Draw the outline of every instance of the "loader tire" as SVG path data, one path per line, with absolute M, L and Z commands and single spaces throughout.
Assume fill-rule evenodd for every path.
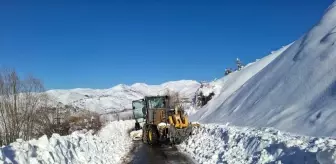
M 159 140 L 158 132 L 155 126 L 149 126 L 147 130 L 147 134 L 146 132 L 147 138 L 147 143 L 150 145 L 157 145 Z
M 142 139 L 143 143 L 147 144 L 148 142 L 148 135 L 147 137 L 148 133 L 148 129 L 146 124 L 144 127 L 143 125 L 143 132 Z

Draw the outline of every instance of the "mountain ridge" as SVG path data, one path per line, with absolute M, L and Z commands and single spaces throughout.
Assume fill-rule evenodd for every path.
M 176 81 L 171 81 L 167 82 L 157 85 L 150 85 L 143 83 L 135 83 L 131 85 L 119 84 L 110 88 L 104 89 L 77 88 L 71 89 L 63 89 L 49 90 L 45 92 L 55 101 L 59 102 L 65 105 L 72 105 L 72 106 L 93 111 L 100 113 L 104 113 L 112 111 L 120 111 L 126 108 L 131 108 L 131 101 L 134 100 L 143 98 L 144 96 L 153 95 L 162 95 L 168 90 L 172 91 L 177 92 L 182 96 L 191 99 L 193 95 L 199 87 L 200 83 L 194 80 L 180 80 Z

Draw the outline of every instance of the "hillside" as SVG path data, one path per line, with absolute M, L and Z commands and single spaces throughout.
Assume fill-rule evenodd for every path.
M 335 33 L 336 25 L 336 2 L 334 2 L 326 11 L 320 22 L 308 32 L 279 54 L 265 67 L 256 74 L 247 80 L 241 79 L 251 72 L 255 72 L 254 68 L 259 62 L 253 64 L 243 69 L 243 71 L 237 72 L 211 84 L 220 88 L 218 95 L 203 108 L 191 118 L 204 123 L 221 123 L 230 122 L 236 125 L 262 127 L 268 126 L 295 133 L 307 135 L 320 136 L 336 136 L 336 129 L 334 122 L 336 115 L 335 107 L 336 105 L 336 50 L 335 45 L 336 37 Z
M 247 65 L 241 71 L 237 71 L 230 74 L 229 75 L 217 80 L 212 82 L 208 85 L 207 86 L 203 86 L 197 91 L 198 93 L 202 92 L 203 95 L 208 96 L 212 91 L 215 95 L 216 100 L 213 101 L 209 104 L 203 108 L 199 112 L 194 115 L 192 115 L 192 118 L 196 119 L 200 119 L 205 117 L 207 116 L 216 110 L 221 104 L 221 100 L 225 100 L 233 94 L 240 88 L 251 78 L 256 74 L 263 69 L 271 62 L 277 57 L 283 53 L 289 46 L 290 45 L 286 46 L 285 46 L 280 49 L 276 51 L 274 51 L 269 55 L 261 59 Z
M 50 90 L 46 93 L 53 98 L 56 102 L 60 102 L 64 104 L 86 109 L 100 113 L 104 113 L 112 111 L 118 111 L 122 110 L 126 108 L 131 108 L 131 101 L 134 100 L 143 98 L 144 96 L 153 95 L 157 95 L 164 94 L 168 89 L 179 93 L 183 97 L 191 99 L 196 91 L 200 85 L 198 82 L 190 80 L 183 80 L 179 81 L 173 81 L 161 84 L 162 85 L 149 85 L 142 83 L 137 83 L 130 86 L 126 85 L 118 85 L 114 87 L 107 89 L 88 89 L 80 88 L 68 90 Z

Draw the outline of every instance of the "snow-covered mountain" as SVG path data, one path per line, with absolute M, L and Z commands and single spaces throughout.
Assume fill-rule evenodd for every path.
M 336 127 L 334 123 L 336 119 L 336 44 L 336 2 L 334 2 L 326 11 L 320 22 L 307 33 L 292 44 L 274 53 L 255 63 L 248 66 L 241 71 L 230 75 L 212 83 L 214 90 L 217 94 L 215 98 L 191 118 L 206 123 L 219 123 L 230 122 L 234 125 L 263 127 L 268 126 L 300 134 L 318 136 L 336 136 Z
M 71 105 L 80 108 L 86 109 L 100 113 L 106 113 L 112 111 L 118 111 L 122 110 L 126 108 L 131 108 L 131 101 L 134 100 L 143 98 L 144 96 L 153 95 L 161 95 L 166 93 L 167 89 L 172 91 L 177 92 L 183 97 L 191 99 L 196 91 L 200 85 L 198 82 L 190 80 L 183 80 L 179 81 L 173 81 L 161 84 L 162 85 L 149 85 L 142 83 L 137 83 L 130 86 L 121 84 L 111 88 L 107 89 L 87 89 L 81 88 L 66 90 L 50 90 L 46 92 L 51 98 L 57 102 L 60 102 L 67 105 Z

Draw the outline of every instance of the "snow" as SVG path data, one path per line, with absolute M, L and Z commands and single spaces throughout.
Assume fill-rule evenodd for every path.
M 253 63 L 250 63 L 244 67 L 243 67 L 241 71 L 236 71 L 222 78 L 212 82 L 208 85 L 206 85 L 206 87 L 200 89 L 206 97 L 207 96 L 212 92 L 216 93 L 214 94 L 216 95 L 220 95 L 221 93 L 222 98 L 226 98 L 232 94 L 242 86 L 251 78 L 264 68 L 271 62 L 286 50 L 291 44 L 285 46 L 278 50 L 273 52 L 269 55 L 260 60 L 257 61 Z M 223 93 L 225 90 L 225 94 Z
M 143 130 L 139 130 L 135 131 L 131 131 L 130 133 L 130 137 L 133 139 L 131 140 L 139 141 L 137 140 L 142 140 Z
M 199 120 L 204 118 L 211 114 L 216 110 L 223 104 L 221 103 L 232 95 L 239 89 L 250 79 L 260 71 L 266 67 L 272 61 L 286 50 L 290 45 L 287 45 L 267 56 L 262 59 L 250 64 L 246 65 L 241 71 L 237 71 L 230 74 L 222 78 L 212 82 L 204 86 L 197 91 L 202 92 L 206 97 L 212 92 L 216 95 L 212 98 L 216 100 L 210 102 L 209 104 L 200 110 L 194 115 L 193 114 L 191 118 L 195 120 Z
M 44 163 L 58 163 L 62 164 L 69 163 L 79 164 L 88 163 L 120 163 L 121 158 L 127 154 L 131 148 L 132 144 L 132 140 L 129 136 L 128 132 L 134 125 L 134 121 L 122 121 L 118 122 L 111 122 L 100 131 L 97 135 L 93 135 L 90 131 L 85 133 L 75 132 L 67 136 L 61 136 L 54 134 L 49 140 L 45 135 L 36 140 L 25 141 L 19 140 L 5 147 L 0 148 L 0 162 L 11 163 L 29 163 L 33 164 Z
M 244 68 L 212 83 L 214 90 L 217 94 L 210 102 L 191 117 L 192 120 L 196 120 L 205 123 L 224 123 L 229 122 L 235 125 L 242 126 L 265 127 L 274 127 L 281 130 L 303 135 L 318 136 L 336 136 L 336 127 L 334 123 L 336 119 L 336 114 L 335 110 L 336 102 L 336 49 L 335 45 L 336 40 L 336 36 L 334 32 L 336 28 L 336 2 L 334 2 L 326 11 L 320 22 L 298 40 L 288 46 L 282 48 L 278 51 Z
M 190 99 L 194 96 L 194 94 L 200 85 L 198 82 L 190 80 L 182 80 L 178 81 L 173 81 L 161 84 L 162 85 L 149 85 L 142 83 L 137 83 L 130 86 L 122 84 L 113 87 L 108 89 L 98 89 L 80 88 L 68 90 L 50 90 L 46 93 L 53 98 L 56 102 L 60 102 L 66 105 L 71 105 L 82 109 L 86 109 L 97 112 L 101 114 L 110 112 L 115 111 L 120 111 L 124 109 L 130 109 L 132 100 L 142 99 L 145 96 L 155 95 L 153 96 L 164 94 L 168 89 L 179 93 L 183 97 Z
M 197 108 L 191 105 L 189 107 L 188 106 L 186 110 L 185 108 L 185 112 L 187 116 L 190 116 L 194 114 L 198 111 Z
M 162 122 L 160 123 L 157 125 L 159 129 L 161 127 L 165 127 L 170 126 L 170 124 Z
M 288 163 L 297 164 L 308 163 L 331 164 L 336 163 L 336 140 L 331 138 L 319 138 L 303 136 L 298 136 L 287 133 L 281 132 L 275 129 L 269 128 L 261 128 L 257 129 L 246 127 L 239 127 L 228 125 L 206 124 L 194 129 L 193 134 L 189 139 L 180 145 L 178 147 L 180 151 L 189 153 L 197 162 L 204 164 L 221 163 L 243 164 L 255 163 L 253 164 L 263 163 Z

